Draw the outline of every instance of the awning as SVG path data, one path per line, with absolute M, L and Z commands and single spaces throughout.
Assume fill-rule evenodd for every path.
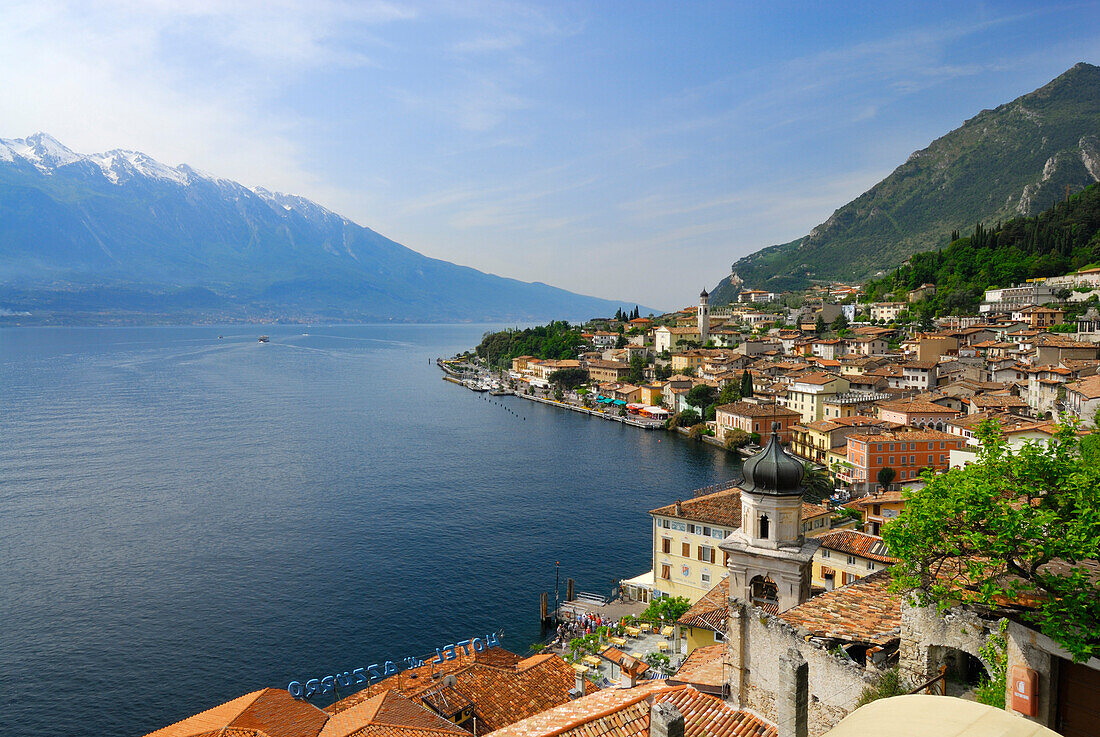
M 620 406 L 626 406 L 627 403 L 623 400 L 615 399 L 617 400 L 613 400 L 613 404 Z
M 654 571 L 651 569 L 650 571 L 630 579 L 624 579 L 619 583 L 623 586 L 631 585 L 651 589 L 655 588 L 655 578 Z
M 664 414 L 665 415 L 669 414 L 669 412 L 663 408 L 655 406 L 647 406 L 643 408 L 645 412 L 656 415 Z

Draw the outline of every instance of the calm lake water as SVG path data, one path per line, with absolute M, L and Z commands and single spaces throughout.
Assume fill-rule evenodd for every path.
M 554 562 L 583 589 L 609 594 L 615 581 L 649 569 L 650 525 L 647 510 L 737 474 L 737 463 L 721 451 L 660 432 L 648 432 L 509 397 L 494 400 L 442 381 L 431 360 L 476 345 L 487 326 L 235 327 L 203 328 L 0 329 L 0 736 L 140 735 L 249 691 L 433 650 L 436 646 L 503 628 L 505 646 L 522 653 L 538 638 L 537 594 L 554 589 Z

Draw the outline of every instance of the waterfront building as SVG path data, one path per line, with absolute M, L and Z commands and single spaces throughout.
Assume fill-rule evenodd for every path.
M 665 385 L 659 383 L 642 385 L 639 389 L 639 402 L 647 406 L 659 406 L 663 400 L 662 393 Z
M 656 598 L 682 596 L 694 604 L 711 590 L 726 574 L 726 557 L 719 548 L 720 543 L 740 528 L 742 512 L 741 490 L 732 486 L 649 511 L 653 521 L 653 572 Z M 824 506 L 799 502 L 795 527 L 799 534 L 804 534 L 804 525 L 815 531 L 825 531 L 830 523 L 831 515 Z
M 890 556 L 883 540 L 879 536 L 853 530 L 838 530 L 819 537 L 821 544 L 814 556 L 812 586 L 832 590 L 849 584 L 895 563 L 896 559 Z
M 629 363 L 613 361 L 599 360 L 588 361 L 585 367 L 588 371 L 591 380 L 597 382 L 617 382 L 623 380 L 630 371 L 630 367 Z
M 715 413 L 716 437 L 723 442 L 730 431 L 736 429 L 752 434 L 762 435 L 767 433 L 773 422 L 779 423 L 779 432 L 782 442 L 786 443 L 790 441 L 790 427 L 801 419 L 801 415 L 780 404 L 741 401 L 718 406 Z

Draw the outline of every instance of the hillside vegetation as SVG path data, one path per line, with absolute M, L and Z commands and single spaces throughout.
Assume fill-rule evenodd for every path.
M 939 315 L 975 311 L 986 289 L 1019 283 L 1029 278 L 1063 275 L 1100 261 L 1100 185 L 1093 185 L 1036 216 L 1016 219 L 990 228 L 978 224 L 971 235 L 960 238 L 956 232 L 947 248 L 914 254 L 907 263 L 882 279 L 868 281 L 865 286 L 866 299 L 874 301 L 930 283 L 937 285 L 937 294 L 923 301 L 923 311 Z
M 879 275 L 917 252 L 945 246 L 953 229 L 970 229 L 975 222 L 991 223 L 1036 214 L 1065 197 L 1067 187 L 1074 192 L 1100 180 L 1100 68 L 1081 62 L 1042 88 L 992 110 L 985 110 L 913 155 L 882 182 L 839 210 L 803 238 L 761 250 L 737 261 L 732 269 L 748 286 L 776 291 L 801 288 L 816 280 L 861 280 Z M 737 293 L 727 276 L 712 293 L 712 304 L 729 302 Z

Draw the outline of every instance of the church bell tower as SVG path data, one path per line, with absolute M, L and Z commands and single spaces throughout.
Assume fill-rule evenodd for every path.
M 700 338 L 700 345 L 705 345 L 709 338 L 709 294 L 704 288 L 700 295 L 700 300 L 697 315 L 698 331 Z
M 804 538 L 801 525 L 804 466 L 782 448 L 778 434 L 778 425 L 773 423 L 771 436 L 763 449 L 744 463 L 741 490 L 741 527 L 721 544 L 721 549 L 729 555 L 729 596 L 776 615 L 809 599 L 813 556 L 820 544 L 820 540 Z

